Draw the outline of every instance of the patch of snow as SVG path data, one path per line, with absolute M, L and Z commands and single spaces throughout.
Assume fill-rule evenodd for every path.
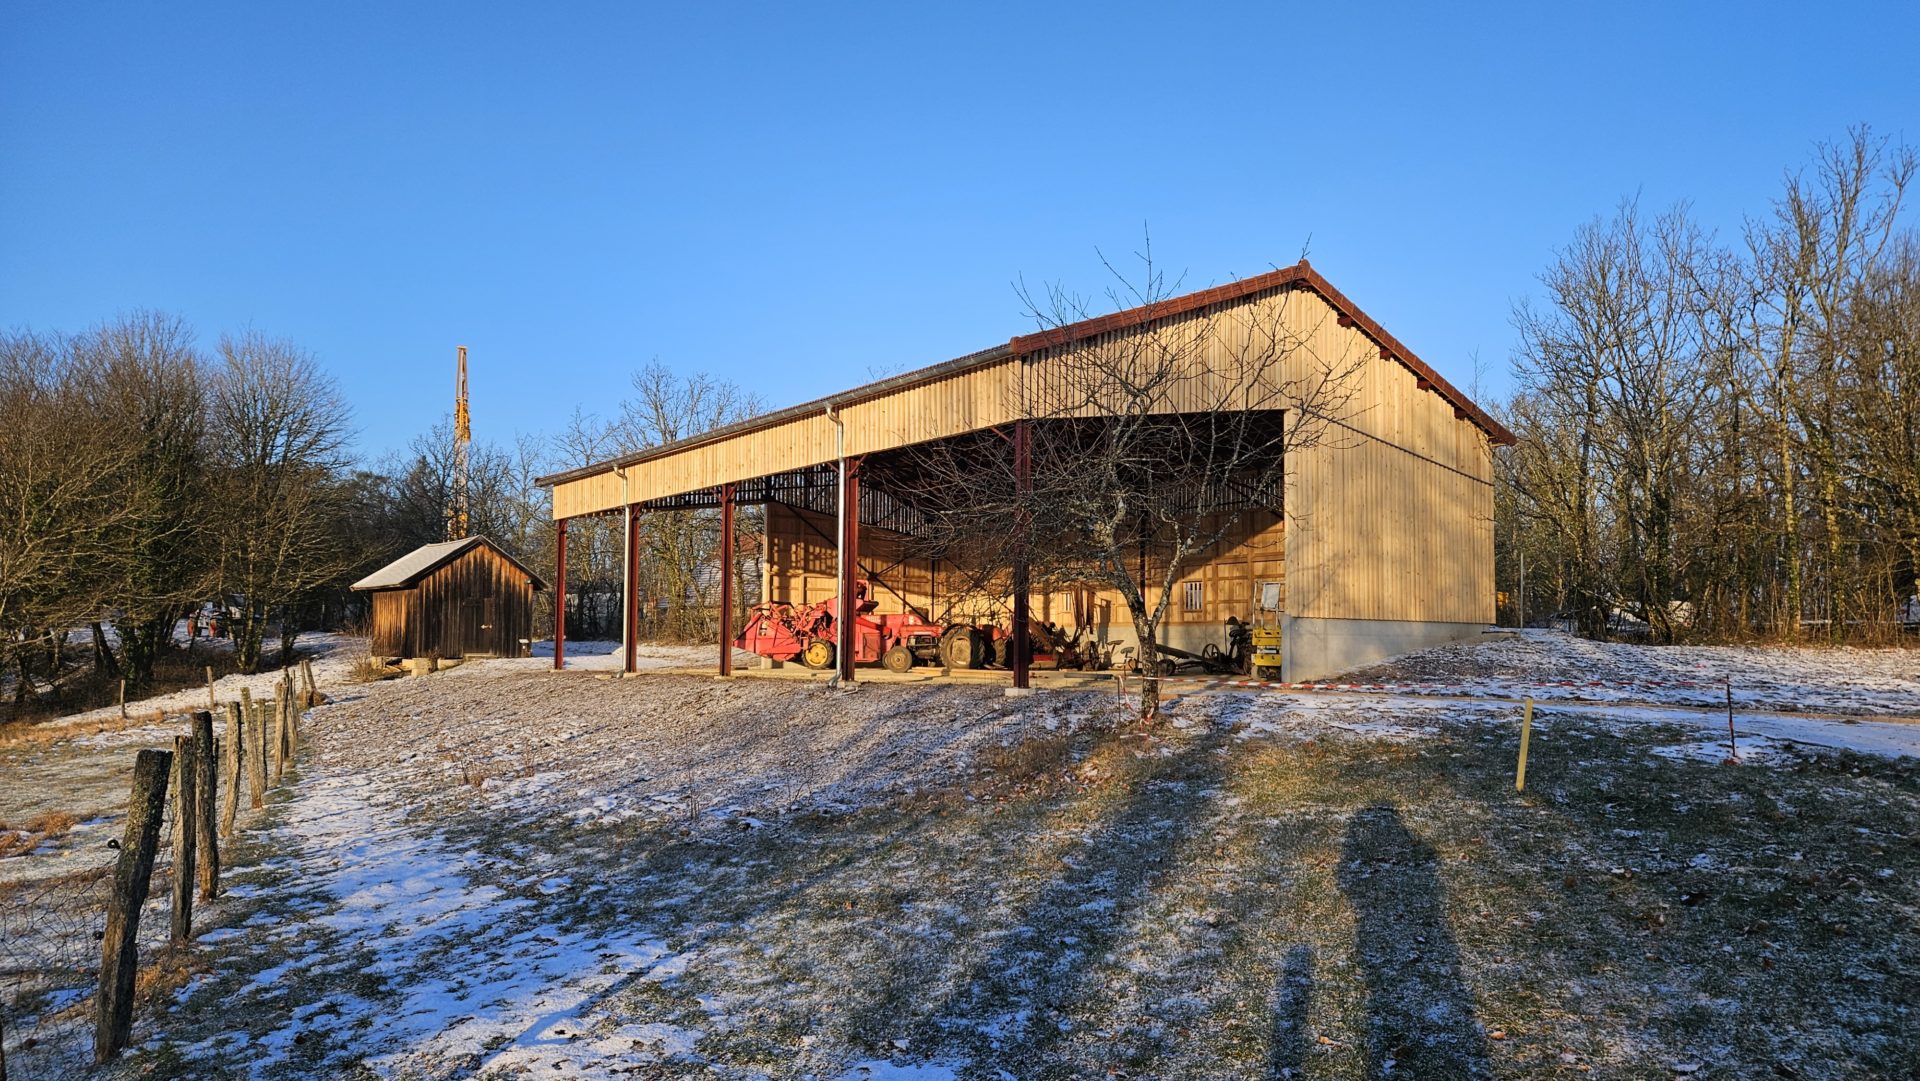
M 1735 708 L 1764 711 L 1920 717 L 1920 651 L 1909 649 L 1824 648 L 1777 646 L 1663 646 L 1618 642 L 1595 642 L 1555 631 L 1528 630 L 1441 645 L 1343 676 L 1339 682 L 1374 689 L 1536 699 L 1705 706 L 1725 706 L 1730 685 Z
M 837 1076 L 836 1081 L 958 1081 L 959 1075 L 955 1068 L 936 1064 L 903 1065 L 881 1060 L 871 1060 L 854 1064 L 844 1072 Z
M 647 972 L 672 955 L 646 933 L 555 922 L 531 902 L 474 877 L 485 868 L 474 854 L 453 849 L 434 835 L 412 832 L 391 813 L 392 800 L 376 780 L 351 772 L 325 772 L 305 779 L 278 832 L 280 843 L 303 854 L 290 876 L 332 899 L 327 910 L 307 917 L 299 939 L 325 941 L 326 949 L 305 950 L 255 975 L 235 999 L 235 1007 L 336 967 L 338 957 L 355 957 L 355 970 L 378 978 L 379 992 L 370 996 L 328 996 L 326 1012 L 294 1011 L 285 1024 L 260 1036 L 261 1067 L 291 1058 L 297 1037 L 319 1035 L 334 1068 L 362 1061 L 382 1076 L 440 1076 L 447 1064 L 481 1056 L 482 1072 L 568 1057 L 578 1075 L 613 1054 L 601 1040 L 576 1041 L 591 1025 L 578 1015 L 620 980 Z M 542 893 L 560 892 L 570 881 L 561 875 L 542 882 Z
M 1653 754 L 1676 760 L 1719 764 L 1752 765 L 1770 765 L 1792 760 L 1791 745 L 1761 736 L 1743 735 L 1737 742 L 1737 754 L 1731 754 L 1728 740 L 1723 737 L 1655 748 Z

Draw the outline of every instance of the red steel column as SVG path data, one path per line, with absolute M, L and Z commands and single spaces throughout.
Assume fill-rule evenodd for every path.
M 730 676 L 733 671 L 733 644 L 732 621 L 734 598 L 734 484 L 722 484 L 720 491 L 720 603 L 719 626 L 720 649 L 719 672 L 721 676 Z
M 567 599 L 566 572 L 567 542 L 567 519 L 558 519 L 556 523 L 556 577 L 554 597 L 555 605 L 554 670 L 562 670 L 564 663 L 565 626 Z
M 859 529 L 859 459 L 853 459 L 848 462 L 845 485 L 840 494 L 844 509 L 844 535 L 839 539 L 844 553 L 844 577 L 839 586 L 840 600 L 836 614 L 837 657 L 840 680 L 852 682 L 855 678 L 855 642 L 853 605 L 854 583 L 858 577 Z
M 1011 643 L 1013 684 L 1016 688 L 1029 688 L 1030 637 L 1029 632 L 1030 604 L 1029 600 L 1030 578 L 1027 548 L 1029 523 L 1025 504 L 1031 492 L 1030 436 L 1028 422 L 1020 419 L 1014 426 L 1014 447 L 1016 486 L 1019 497 L 1019 509 L 1016 522 L 1015 556 L 1012 571 L 1013 606 Z
M 637 672 L 637 636 L 639 628 L 639 567 L 640 521 L 638 504 L 629 504 L 626 509 L 626 595 L 623 599 L 625 610 L 624 673 Z

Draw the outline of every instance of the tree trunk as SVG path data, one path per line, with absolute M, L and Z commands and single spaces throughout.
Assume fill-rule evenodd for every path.
M 1143 724 L 1151 724 L 1157 721 L 1160 712 L 1161 662 L 1157 648 L 1157 625 L 1146 613 L 1143 602 L 1139 607 L 1129 605 L 1138 643 L 1137 659 L 1142 675 L 1142 687 L 1139 718 Z
M 120 675 L 120 666 L 105 638 L 103 626 L 100 621 L 92 621 L 90 625 L 94 646 L 94 660 L 96 673 L 108 679 L 118 679 Z

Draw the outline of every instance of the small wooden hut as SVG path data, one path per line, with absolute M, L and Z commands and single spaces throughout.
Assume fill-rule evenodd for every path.
M 547 588 L 535 574 L 487 538 L 474 537 L 422 546 L 352 585 L 353 589 L 372 593 L 372 656 L 398 659 L 434 656 L 447 659 L 484 656 L 525 657 L 533 625 L 533 592 Z

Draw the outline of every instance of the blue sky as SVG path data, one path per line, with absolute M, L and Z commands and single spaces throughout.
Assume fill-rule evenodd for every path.
M 180 314 L 211 344 L 221 330 L 250 327 L 299 341 L 337 374 L 370 457 L 402 445 L 449 407 L 454 346 L 470 346 L 476 435 L 493 440 L 558 428 L 576 407 L 605 411 L 648 359 L 740 381 L 775 407 L 997 343 L 1029 329 L 1009 284 L 1018 276 L 1098 293 L 1106 283 L 1095 249 L 1125 258 L 1150 224 L 1158 254 L 1197 288 L 1294 262 L 1306 245 L 1318 270 L 1462 387 L 1480 358 L 1491 393 L 1505 390 L 1511 306 L 1577 225 L 1633 194 L 1656 207 L 1684 198 L 1724 233 L 1767 206 L 1784 170 L 1856 122 L 1920 142 L 1920 4 L 1132 5 L 825 5 L 79 3 L 6 0 L 0 11 L 0 327 L 73 330 L 134 307 Z

